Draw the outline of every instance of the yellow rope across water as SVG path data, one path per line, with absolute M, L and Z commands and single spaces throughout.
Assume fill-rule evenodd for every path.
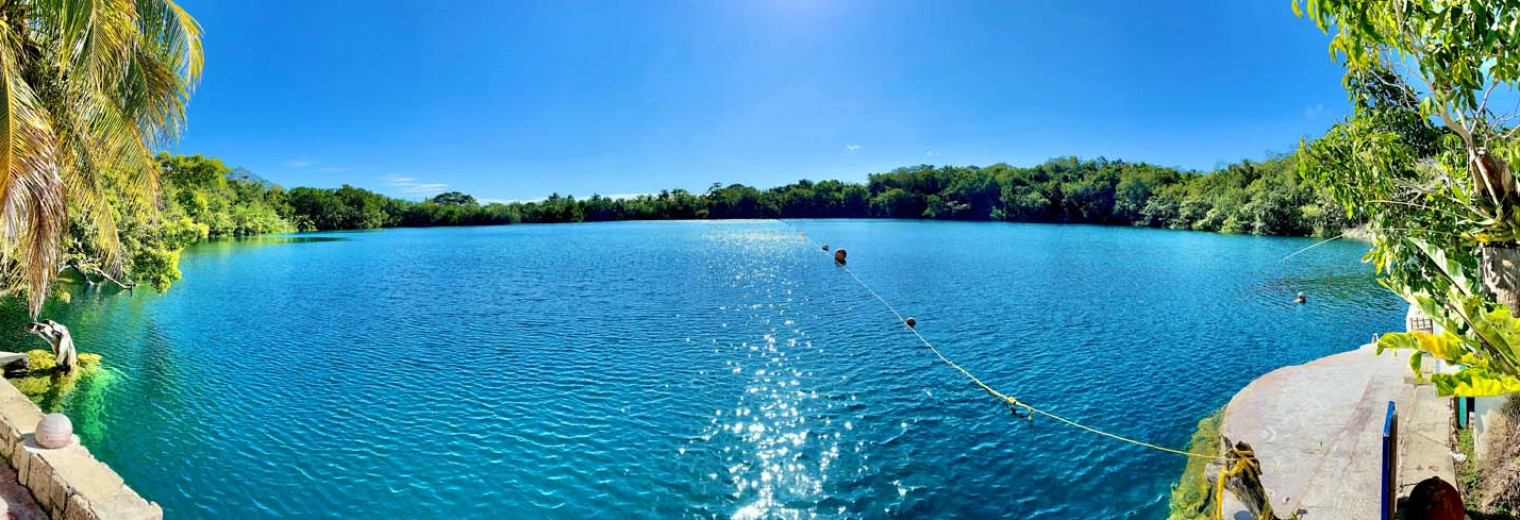
M 1026 403 L 993 387 L 945 355 L 931 342 L 913 327 L 908 325 L 906 319 L 892 304 L 882 297 L 868 284 L 844 264 L 838 264 L 841 269 L 852 277 L 857 283 L 891 312 L 900 324 L 943 362 L 964 375 L 980 388 L 1009 406 L 1025 410 L 1030 416 L 1037 415 L 1046 417 L 1075 428 L 1123 442 L 1163 452 L 1192 457 L 1216 460 L 1224 460 L 1224 456 L 1174 449 L 1134 439 L 1085 425 Z M 812 244 L 817 251 L 824 251 L 819 243 L 814 241 L 798 228 L 787 221 L 778 219 L 778 221 L 799 232 L 800 236 Z

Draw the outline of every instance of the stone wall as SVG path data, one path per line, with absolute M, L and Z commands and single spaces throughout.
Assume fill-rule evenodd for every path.
M 163 517 L 162 509 L 156 504 L 145 500 L 129 487 L 114 471 L 98 460 L 77 440 L 67 447 L 54 449 L 42 448 L 33 441 L 33 430 L 43 417 L 41 410 L 8 381 L 0 380 L 0 456 L 16 471 L 19 482 L 30 491 L 39 505 L 53 519 L 81 520 L 110 519 L 157 520 Z

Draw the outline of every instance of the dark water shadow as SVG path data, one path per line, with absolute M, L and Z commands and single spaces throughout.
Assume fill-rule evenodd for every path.
M 204 256 L 208 255 L 215 256 L 230 254 L 255 248 L 262 248 L 270 246 L 281 246 L 343 242 L 352 239 L 338 236 L 306 236 L 277 235 L 269 236 L 226 237 L 203 240 L 186 247 L 184 252 L 191 255 Z
M 277 245 L 307 243 L 338 242 L 351 240 L 350 238 L 338 236 L 308 236 L 274 235 L 272 236 L 256 236 L 222 237 L 203 240 L 195 243 L 190 248 L 223 246 L 228 245 L 250 246 L 263 245 Z

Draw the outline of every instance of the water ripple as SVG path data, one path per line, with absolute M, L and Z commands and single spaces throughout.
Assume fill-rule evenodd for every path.
M 237 518 L 466 517 L 853 518 L 1164 517 L 1167 486 L 1184 462 L 1041 421 L 1021 422 L 918 345 L 874 299 L 781 223 L 753 221 L 529 226 L 329 234 L 346 240 L 204 245 L 184 256 L 185 280 L 165 295 L 76 296 L 77 305 L 49 312 L 74 328 L 84 350 L 102 352 L 118 377 L 64 403 L 89 446 L 173 517 Z M 799 222 L 809 234 L 851 249 L 851 268 L 919 323 L 919 329 L 952 356 L 1000 388 L 1076 420 L 1164 444 L 1184 444 L 1195 422 L 1260 373 L 1354 346 L 1373 332 L 1398 326 L 1399 308 L 1358 262 L 1360 246 L 1335 242 L 1280 263 L 1306 241 L 1100 227 L 865 221 Z M 1310 306 L 1289 303 L 1299 290 L 1310 292 Z

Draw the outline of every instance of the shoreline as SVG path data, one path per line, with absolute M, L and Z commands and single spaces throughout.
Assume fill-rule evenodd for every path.
M 0 457 L 4 458 L 6 468 L 0 468 L 0 480 L 9 483 L 12 479 L 31 494 L 21 498 L 14 488 L 0 488 L 0 495 L 8 506 L 15 506 L 16 517 L 26 518 L 29 505 L 43 513 L 45 518 L 96 519 L 128 518 L 138 520 L 159 520 L 163 518 L 163 510 L 158 504 L 144 499 L 135 491 L 111 468 L 94 457 L 75 435 L 71 444 L 58 448 L 45 448 L 38 444 L 32 435 L 44 416 L 41 409 L 6 379 L 0 382 Z M 32 499 L 34 504 L 24 504 L 26 498 Z
M 1236 442 L 1245 442 L 1253 449 L 1260 467 L 1260 488 L 1278 514 L 1331 518 L 1376 518 L 1379 512 L 1385 467 L 1383 457 L 1385 428 L 1395 432 L 1394 484 L 1397 498 L 1402 500 L 1416 483 L 1435 476 L 1454 485 L 1461 485 L 1457 474 L 1453 398 L 1439 397 L 1431 383 L 1417 381 L 1409 370 L 1407 358 L 1388 354 L 1378 355 L 1374 345 L 1370 345 L 1279 368 L 1257 377 L 1233 395 L 1217 422 L 1202 421 L 1193 437 L 1219 440 L 1213 447 L 1222 455 Z M 1225 519 L 1252 513 L 1234 492 L 1197 501 L 1197 496 L 1173 494 L 1173 518 L 1191 518 L 1204 503 L 1210 511 L 1221 500 Z M 1223 469 L 1220 462 L 1209 462 L 1205 468 L 1186 467 L 1173 490 L 1203 480 L 1211 491 Z M 1390 412 L 1397 417 L 1389 424 Z
M 681 222 L 753 222 L 776 221 L 866 221 L 976 223 L 1096 227 L 1109 228 L 1127 228 L 1233 236 L 1320 239 L 1346 239 L 1358 241 L 1371 241 L 1371 236 L 1364 225 L 1344 230 L 1340 235 L 1328 236 L 1290 234 L 1264 234 L 1185 229 L 1117 223 L 1029 221 L 1007 220 L 911 218 L 879 217 L 737 217 L 731 218 L 646 219 L 587 220 L 568 222 L 525 222 L 414 226 L 408 225 L 388 226 L 369 228 L 349 228 L 256 234 L 215 236 L 199 240 L 195 243 L 268 237 L 295 237 L 331 233 L 371 232 L 398 229 L 427 229 L 480 228 L 522 226 L 565 226 L 581 224 Z

